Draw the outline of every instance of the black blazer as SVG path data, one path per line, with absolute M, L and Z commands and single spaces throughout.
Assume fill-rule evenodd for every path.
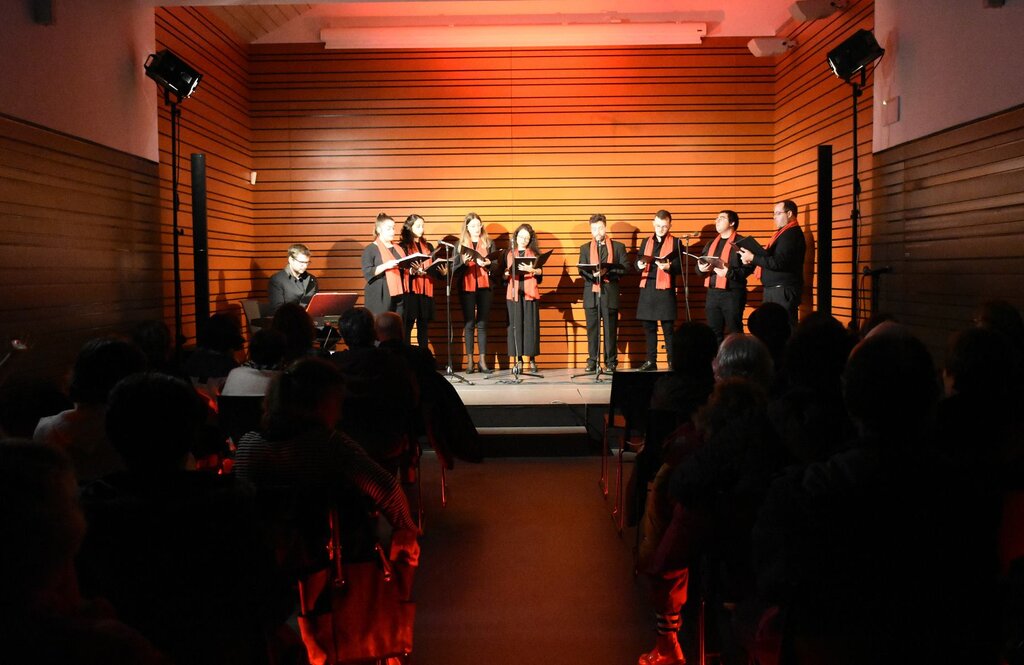
M 361 262 L 362 270 L 366 283 L 364 289 L 364 306 L 375 315 L 392 310 L 391 304 L 392 296 L 388 289 L 387 280 L 384 272 L 378 275 L 374 274 L 378 265 L 394 259 L 393 255 L 383 259 L 379 247 L 376 243 L 372 243 L 364 249 Z
M 621 277 L 628 269 L 628 261 L 625 244 L 612 240 L 613 256 L 607 258 L 607 262 L 616 264 L 618 268 L 610 270 L 607 276 L 609 281 L 605 283 L 602 297 L 609 309 L 618 309 L 619 305 L 620 286 L 619 281 Z M 577 269 L 583 280 L 583 302 L 585 308 L 593 308 L 597 306 L 596 294 L 592 291 L 592 286 L 597 280 L 595 274 L 589 270 Z M 584 264 L 590 263 L 590 241 L 581 245 L 578 263 Z

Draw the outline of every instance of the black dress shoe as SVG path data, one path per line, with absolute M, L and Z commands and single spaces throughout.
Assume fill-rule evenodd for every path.
M 616 371 L 617 367 L 617 363 L 613 363 L 611 364 L 606 364 L 606 371 L 610 373 Z
M 639 367 L 639 371 L 653 371 L 657 370 L 657 364 L 653 361 L 647 360 Z
M 596 362 L 592 360 L 588 360 L 585 367 L 585 373 L 592 373 L 596 372 L 597 366 Z
M 529 359 L 529 372 L 534 373 L 538 373 L 538 368 L 535 360 L 531 359 L 530 361 Z
M 487 365 L 485 361 L 481 360 L 479 363 L 479 368 L 481 372 L 485 374 L 490 374 L 494 372 Z

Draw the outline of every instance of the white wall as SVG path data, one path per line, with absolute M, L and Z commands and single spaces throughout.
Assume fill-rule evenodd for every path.
M 155 83 L 145 76 L 143 66 L 146 56 L 153 51 L 155 36 L 152 6 L 142 0 L 53 0 L 56 23 L 46 26 L 32 23 L 29 0 L 0 0 L 0 113 L 18 118 L 152 160 L 158 161 L 157 96 Z
M 874 69 L 873 151 L 877 151 L 1019 105 L 1024 103 L 1024 1 L 1008 0 L 1003 8 L 985 8 L 982 0 L 875 0 L 875 36 L 886 52 Z M 887 126 L 883 101 L 900 97 L 900 120 Z

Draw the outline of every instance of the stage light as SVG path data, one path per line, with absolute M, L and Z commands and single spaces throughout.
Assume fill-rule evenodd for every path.
M 797 43 L 793 40 L 777 38 L 753 38 L 747 44 L 749 51 L 756 57 L 768 57 L 781 54 L 796 47 Z
M 827 60 L 834 74 L 845 81 L 849 81 L 852 76 L 862 70 L 869 64 L 882 57 L 885 51 L 878 44 L 872 32 L 862 29 L 846 40 L 828 54 Z
M 175 95 L 179 101 L 190 97 L 194 92 L 202 79 L 202 75 L 178 57 L 168 50 L 163 50 L 149 56 L 144 65 L 146 75 L 152 79 L 166 91 Z
M 798 0 L 790 6 L 789 10 L 794 19 L 801 22 L 815 20 L 825 18 L 846 7 L 847 3 L 846 0 Z

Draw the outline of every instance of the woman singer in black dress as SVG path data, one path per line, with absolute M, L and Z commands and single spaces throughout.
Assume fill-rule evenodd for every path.
M 542 269 L 533 262 L 516 264 L 515 258 L 539 258 L 539 251 L 535 232 L 530 224 L 521 224 L 513 234 L 513 249 L 507 253 L 505 276 L 507 280 L 506 299 L 509 318 L 508 339 L 508 353 L 513 358 L 515 373 L 521 372 L 523 356 L 529 358 L 529 372 L 537 372 L 536 357 L 539 353 L 540 338 L 539 325 L 539 300 L 540 296 L 538 286 L 542 278 Z

